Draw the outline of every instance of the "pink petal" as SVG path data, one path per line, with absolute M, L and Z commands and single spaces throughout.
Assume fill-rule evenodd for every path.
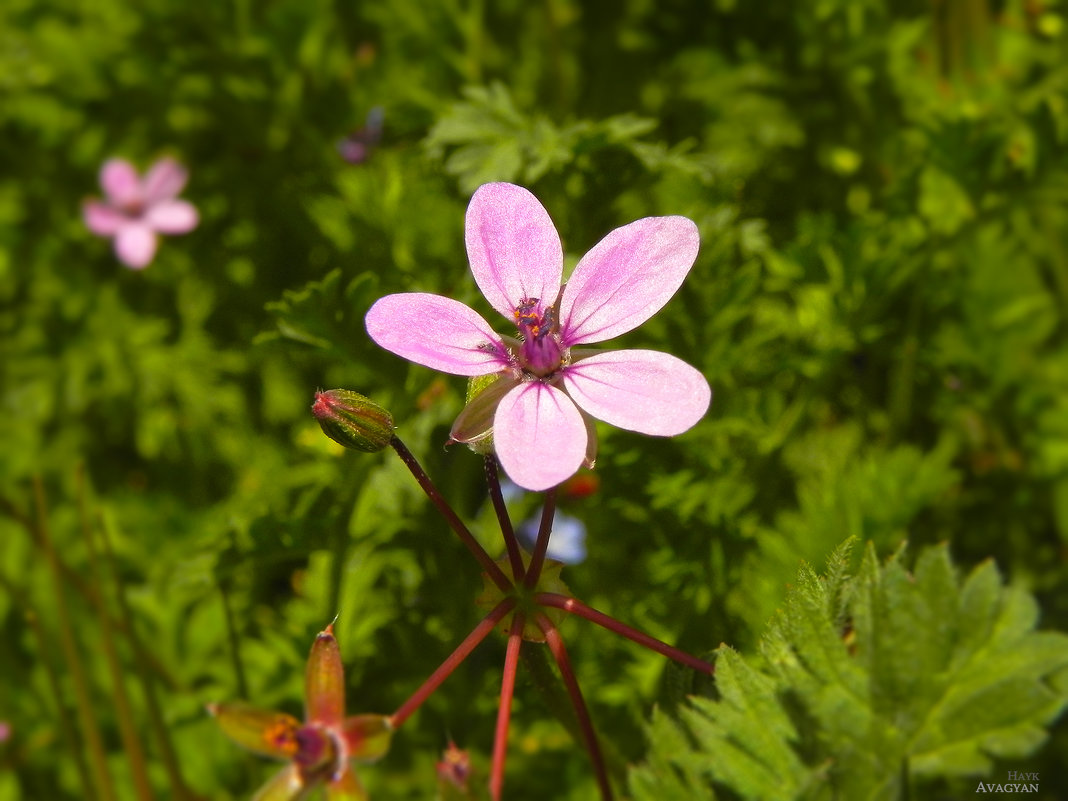
M 157 246 L 157 236 L 144 222 L 129 222 L 118 230 L 115 240 L 115 250 L 118 257 L 123 263 L 134 269 L 141 269 L 147 266 L 152 260 L 155 254 Z
M 184 187 L 187 181 L 188 174 L 184 167 L 174 160 L 169 158 L 163 158 L 155 163 L 146 174 L 144 183 L 145 201 L 150 204 L 176 197 Z
M 378 300 L 367 313 L 365 321 L 369 335 L 380 346 L 415 363 L 453 374 L 467 376 L 483 375 L 495 372 L 507 366 L 508 357 L 500 338 L 478 313 L 458 301 L 428 293 L 404 293 L 386 296 Z
M 527 189 L 508 183 L 492 183 L 481 186 L 472 197 L 466 214 L 465 239 L 472 272 L 477 283 L 492 307 L 512 321 L 515 309 L 522 300 L 539 298 L 543 310 L 553 305 L 559 293 L 562 271 L 562 246 L 557 231 L 544 207 Z
M 696 225 L 684 216 L 644 218 L 612 231 L 581 259 L 563 290 L 560 307 L 561 330 L 565 346 L 603 341 L 633 329 L 659 311 L 679 288 L 696 259 L 699 247 L 699 235 Z
M 669 354 L 648 350 L 618 350 L 605 352 L 579 361 L 566 368 L 563 380 L 565 389 L 579 407 L 595 417 L 618 427 L 651 435 L 674 436 L 695 425 L 707 411 L 711 398 L 711 390 L 704 376 L 692 366 Z
M 87 227 L 92 233 L 102 236 L 114 236 L 122 226 L 128 222 L 127 216 L 120 211 L 106 204 L 95 201 L 88 201 L 83 206 L 83 218 Z
M 140 204 L 143 198 L 141 181 L 134 167 L 128 162 L 122 159 L 110 159 L 102 166 L 99 178 L 101 186 L 112 205 L 126 207 Z
M 163 200 L 154 204 L 147 209 L 143 217 L 144 221 L 152 228 L 161 233 L 168 234 L 184 234 L 194 229 L 198 223 L 198 214 L 196 208 L 190 203 L 180 200 Z
M 495 416 L 493 433 L 496 452 L 507 475 L 519 486 L 532 491 L 544 490 L 563 482 L 577 471 L 585 458 L 587 441 L 586 428 L 580 413 L 573 403 L 561 390 L 539 381 L 522 383 L 500 401 Z

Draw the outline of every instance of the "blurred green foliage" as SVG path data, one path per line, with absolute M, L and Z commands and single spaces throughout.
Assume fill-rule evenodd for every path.
M 463 400 L 464 382 L 409 365 L 371 345 L 361 320 L 377 296 L 406 289 L 450 294 L 493 316 L 466 271 L 462 214 L 471 189 L 487 179 L 523 182 L 542 200 L 562 233 L 569 265 L 611 229 L 644 215 L 686 214 L 700 226 L 703 250 L 686 284 L 662 313 L 620 343 L 670 351 L 702 369 L 717 393 L 708 417 L 684 437 L 660 441 L 602 428 L 597 495 L 566 507 L 588 525 L 589 558 L 564 576 L 583 600 L 692 652 L 710 654 L 722 641 L 746 655 L 780 636 L 788 589 L 803 562 L 819 565 L 849 536 L 872 544 L 863 579 L 907 539 L 912 553 L 945 542 L 973 587 L 1037 599 L 1041 628 L 1068 628 L 1068 148 L 1068 64 L 1063 5 L 1051 0 L 807 0 L 791 3 L 608 0 L 194 3 L 9 0 L 0 6 L 0 618 L 0 717 L 12 730 L 0 747 L 0 800 L 108 797 L 244 798 L 275 768 L 231 748 L 203 711 L 204 702 L 240 697 L 298 713 L 307 643 L 336 614 L 352 712 L 392 712 L 477 622 L 478 571 L 395 459 L 342 452 L 322 436 L 308 411 L 315 388 L 350 387 L 391 410 L 400 434 L 487 544 L 499 547 L 475 455 L 440 447 Z M 715 761 L 731 701 L 759 687 L 782 735 L 805 722 L 825 746 L 846 736 L 789 692 L 813 678 L 727 654 L 719 689 L 692 685 L 657 656 L 572 620 L 564 630 L 597 727 L 623 760 L 658 766 L 663 732 L 689 726 L 693 753 Z M 101 162 L 117 154 L 143 167 L 164 153 L 187 164 L 202 224 L 189 236 L 165 239 L 147 271 L 127 271 L 80 220 Z M 387 758 L 360 774 L 375 797 L 426 798 L 435 786 L 434 762 L 452 737 L 486 774 L 503 646 L 485 644 L 399 733 Z M 506 797 L 590 799 L 596 791 L 586 756 L 528 686 L 519 687 Z M 911 798 L 963 794 L 1011 769 L 1039 771 L 1044 798 L 1068 797 L 1068 733 L 1030 731 L 1026 748 L 975 747 L 990 758 L 911 765 Z M 346 164 L 335 147 L 376 105 L 385 108 L 384 138 L 364 164 Z M 719 771 L 693 779 L 706 797 L 766 797 Z M 910 625 L 936 627 L 916 640 L 935 654 L 943 609 L 915 607 Z M 680 687 L 721 699 L 699 702 L 674 725 Z M 871 798 L 882 773 L 848 774 L 863 785 Z M 124 726 L 143 741 L 142 778 Z M 944 556 L 923 556 L 915 571 L 942 570 Z M 907 584 L 908 554 L 885 570 Z M 901 682 L 924 664 L 895 661 Z M 1045 687 L 1064 703 L 1064 674 Z M 997 677 L 979 662 L 976 686 Z

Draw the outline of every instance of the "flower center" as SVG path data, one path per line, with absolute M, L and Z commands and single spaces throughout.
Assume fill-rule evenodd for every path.
M 291 757 L 297 753 L 300 747 L 297 738 L 297 722 L 287 715 L 279 715 L 266 728 L 263 733 L 263 741 L 270 749 L 278 749 Z
M 314 724 L 306 724 L 295 731 L 294 737 L 298 747 L 292 758 L 306 778 L 335 773 L 340 769 L 339 764 L 342 760 L 338 742 L 333 734 Z
M 542 309 L 539 298 L 530 298 L 522 300 L 513 313 L 522 341 L 518 356 L 521 368 L 527 373 L 539 378 L 545 378 L 559 369 L 564 362 L 565 356 L 558 332 L 559 329 L 553 308 Z
M 140 195 L 126 199 L 117 205 L 118 210 L 130 218 L 139 218 L 143 215 L 147 207 L 145 200 Z

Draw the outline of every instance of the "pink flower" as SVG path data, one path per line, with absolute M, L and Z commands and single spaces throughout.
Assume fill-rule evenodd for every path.
M 644 434 L 672 436 L 691 428 L 705 413 L 712 397 L 708 383 L 697 370 L 673 356 L 652 350 L 598 351 L 582 347 L 630 331 L 658 312 L 678 289 L 696 259 L 700 238 L 694 222 L 680 216 L 644 218 L 612 231 L 581 259 L 562 291 L 562 241 L 546 211 L 529 191 L 513 184 L 495 183 L 479 187 L 466 212 L 466 244 L 474 279 L 491 305 L 519 328 L 519 339 L 498 335 L 478 313 L 456 300 L 425 293 L 395 294 L 379 299 L 365 317 L 369 334 L 379 345 L 418 364 L 462 376 L 498 376 L 461 412 L 452 430 L 452 440 L 472 443 L 492 436 L 497 456 L 512 481 L 529 490 L 543 490 L 561 483 L 595 458 L 596 440 L 591 417 Z
M 100 173 L 100 183 L 106 197 L 104 201 L 90 200 L 84 204 L 83 211 L 85 222 L 90 231 L 101 236 L 114 237 L 115 252 L 121 262 L 134 269 L 143 269 L 153 260 L 157 246 L 157 234 L 182 234 L 193 230 L 198 222 L 197 210 L 192 204 L 176 198 L 183 188 L 188 177 L 185 169 L 172 159 L 164 158 L 155 163 L 141 180 L 132 164 L 120 159 L 111 159 L 105 162 Z

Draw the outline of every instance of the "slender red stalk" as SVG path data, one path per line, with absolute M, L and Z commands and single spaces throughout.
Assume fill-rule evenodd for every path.
M 474 649 L 515 606 L 515 598 L 506 598 L 497 605 L 472 631 L 453 652 L 434 672 L 398 709 L 390 718 L 391 725 L 396 730 L 444 681 Z
M 516 613 L 510 630 L 503 673 L 491 768 L 490 788 L 493 801 L 500 801 L 504 778 L 504 772 L 511 708 L 522 640 L 522 633 L 525 623 L 525 619 L 523 613 Z
M 541 521 L 538 535 L 530 563 L 524 579 L 524 586 L 529 589 L 536 587 L 543 566 L 546 552 L 552 528 L 556 502 L 556 488 L 554 487 L 546 491 Z
M 544 634 L 548 645 L 554 657 L 572 702 L 594 769 L 602 798 L 606 801 L 612 801 L 613 795 L 603 757 L 589 713 L 576 678 L 572 670 L 563 640 L 554 624 L 543 614 L 538 613 L 536 621 Z
M 715 669 L 714 665 L 691 655 L 623 623 L 612 617 L 589 606 L 574 598 L 556 593 L 537 593 L 534 598 L 538 605 L 554 607 L 577 614 L 592 622 L 676 661 L 702 673 L 713 674 Z
M 485 469 L 490 497 L 501 528 L 514 580 L 519 582 L 523 579 L 525 572 L 519 545 L 501 491 L 496 457 L 488 453 L 485 457 Z
M 478 542 L 438 490 L 426 472 L 400 439 L 394 434 L 390 444 L 415 478 L 424 492 L 499 589 L 506 593 L 515 586 Z

